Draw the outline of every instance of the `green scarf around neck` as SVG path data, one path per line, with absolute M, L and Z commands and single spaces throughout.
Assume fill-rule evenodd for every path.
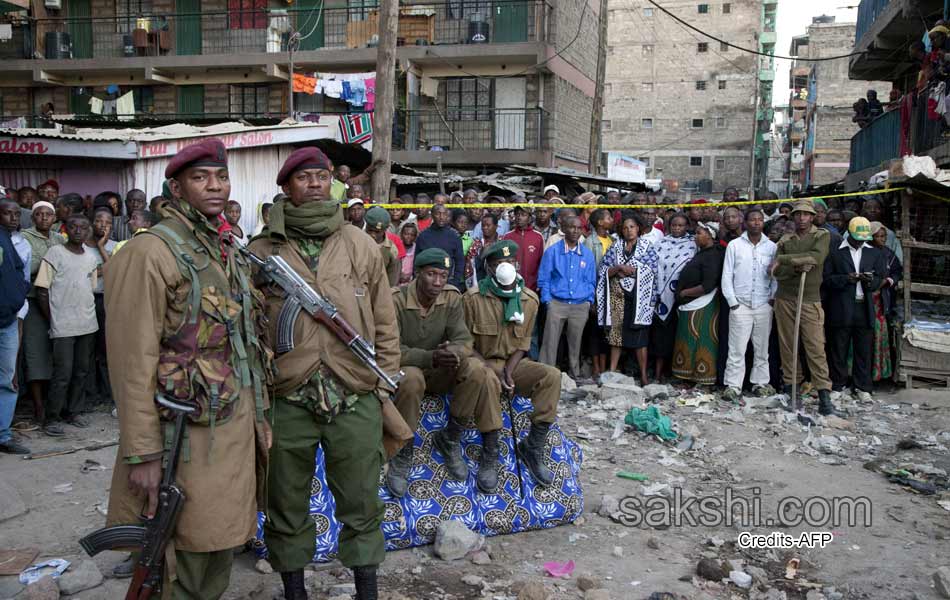
M 490 293 L 502 300 L 504 307 L 503 323 L 512 322 L 519 325 L 524 323 L 525 317 L 521 301 L 521 296 L 524 286 L 524 279 L 519 275 L 512 290 L 504 290 L 495 280 L 493 276 L 489 275 L 479 281 L 479 293 L 485 297 Z
M 307 202 L 300 206 L 294 206 L 287 198 L 277 201 L 272 207 L 269 214 L 269 225 L 262 231 L 261 236 L 277 237 L 282 239 L 301 238 L 325 238 L 337 231 L 343 225 L 343 210 L 340 204 L 332 200 Z

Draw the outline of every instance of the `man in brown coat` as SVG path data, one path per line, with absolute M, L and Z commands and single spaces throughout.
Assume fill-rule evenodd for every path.
M 230 236 L 218 235 L 219 219 L 230 194 L 225 148 L 216 138 L 189 147 L 172 159 L 165 172 L 174 198 L 160 209 L 165 220 L 147 233 L 135 237 L 105 267 L 105 293 L 108 360 L 119 421 L 120 443 L 111 486 L 108 514 L 108 525 L 139 523 L 139 514 L 155 515 L 163 458 L 171 430 L 154 401 L 156 390 L 179 402 L 199 406 L 202 415 L 187 426 L 185 447 L 176 478 L 186 497 L 172 541 L 174 556 L 166 572 L 172 599 L 218 599 L 228 587 L 234 548 L 255 537 L 259 472 L 262 476 L 269 432 L 263 416 L 267 401 L 262 378 L 265 361 L 254 326 L 261 304 L 252 302 L 249 267 L 230 245 Z M 220 411 L 210 410 L 206 389 L 216 389 Z M 186 267 L 189 258 L 199 271 Z
M 385 548 L 381 525 L 385 508 L 378 494 L 378 478 L 383 459 L 383 420 L 380 401 L 394 393 L 330 331 L 304 312 L 293 323 L 294 347 L 277 357 L 270 422 L 275 433 L 268 476 L 268 510 L 263 532 L 272 566 L 282 575 L 286 600 L 307 599 L 303 568 L 311 561 L 315 548 L 315 531 L 309 508 L 315 454 L 318 444 L 323 446 L 328 485 L 336 501 L 336 517 L 342 524 L 338 556 L 343 565 L 353 569 L 358 600 L 377 599 L 376 567 L 384 560 Z M 271 209 L 268 227 L 248 247 L 261 258 L 278 253 L 301 278 L 336 306 L 340 314 L 365 340 L 375 346 L 377 363 L 385 372 L 395 374 L 399 370 L 400 348 L 393 299 L 379 246 L 359 228 L 344 226 L 342 206 L 331 198 L 332 164 L 319 149 L 307 146 L 290 154 L 276 179 L 289 198 L 277 201 Z M 263 283 L 271 341 L 276 339 L 285 294 Z

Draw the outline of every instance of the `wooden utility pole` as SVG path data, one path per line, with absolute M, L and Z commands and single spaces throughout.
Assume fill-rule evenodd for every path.
M 753 124 L 751 151 L 750 154 L 750 179 L 748 195 L 748 200 L 755 200 L 756 155 L 757 137 L 759 136 L 758 125 L 759 92 L 759 60 L 756 56 L 755 65 L 755 69 L 753 74 L 754 82 Z
M 387 202 L 390 194 L 391 180 L 391 158 L 392 136 L 395 105 L 395 83 L 396 43 L 398 24 L 398 0 L 381 0 L 379 6 L 378 41 L 376 71 L 376 102 L 374 110 L 373 143 L 373 159 L 378 165 L 373 175 L 372 198 L 374 202 Z
M 591 119 L 591 127 L 589 149 L 589 168 L 591 175 L 598 175 L 600 170 L 602 139 L 602 128 L 607 46 L 607 33 L 608 23 L 607 19 L 608 7 L 608 0 L 600 0 L 598 51 L 596 80 Z

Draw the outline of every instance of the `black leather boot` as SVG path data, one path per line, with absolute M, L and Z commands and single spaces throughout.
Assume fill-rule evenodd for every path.
M 284 596 L 285 600 L 308 600 L 308 596 L 305 584 L 304 571 L 302 569 L 280 573 L 284 588 Z
M 529 433 L 526 439 L 516 445 L 516 453 L 519 458 L 524 461 L 535 480 L 543 486 L 548 486 L 553 482 L 554 474 L 545 464 L 546 453 L 545 448 L 547 434 L 552 424 L 547 423 L 532 423 Z
M 498 484 L 498 466 L 499 450 L 498 446 L 499 436 L 499 430 L 482 433 L 482 450 L 476 482 L 479 490 L 485 494 L 494 494 Z
M 454 418 L 450 418 L 448 425 L 444 429 L 434 433 L 432 437 L 434 446 L 442 456 L 449 476 L 455 481 L 465 481 L 468 476 L 468 468 L 461 455 L 460 441 L 464 428 Z
M 829 390 L 819 390 L 818 394 L 819 396 L 819 407 L 818 411 L 821 416 L 841 416 L 836 409 L 831 399 Z
M 353 569 L 357 600 L 378 600 L 377 567 L 374 565 L 368 566 L 354 567 Z
M 410 441 L 390 460 L 386 477 L 386 485 L 390 492 L 394 497 L 401 498 L 407 493 L 408 487 L 408 477 L 412 462 L 413 445 Z

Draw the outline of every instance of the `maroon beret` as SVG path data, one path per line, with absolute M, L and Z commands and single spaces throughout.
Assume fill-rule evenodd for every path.
M 320 169 L 331 170 L 331 163 L 327 156 L 317 147 L 304 147 L 296 150 L 288 156 L 278 174 L 276 181 L 277 185 L 284 185 L 293 173 L 299 170 L 306 169 Z
M 188 167 L 205 166 L 227 168 L 227 156 L 224 144 L 218 138 L 209 138 L 187 147 L 175 155 L 168 164 L 165 171 L 165 178 L 170 179 Z

